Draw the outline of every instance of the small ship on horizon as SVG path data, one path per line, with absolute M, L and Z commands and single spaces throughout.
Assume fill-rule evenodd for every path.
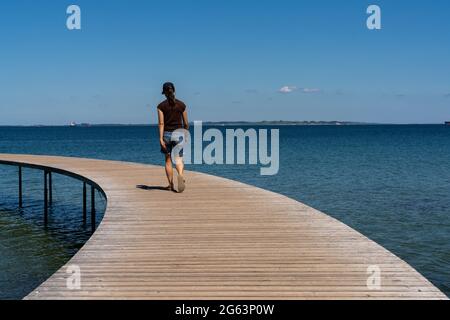
M 72 127 L 89 127 L 92 125 L 88 123 L 84 123 L 78 124 L 75 122 L 71 122 L 69 126 Z

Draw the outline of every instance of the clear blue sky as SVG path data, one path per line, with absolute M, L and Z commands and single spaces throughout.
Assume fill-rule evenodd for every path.
M 450 119 L 450 2 L 446 0 L 424 1 L 391 0 L 387 1 L 335 0 L 301 1 L 199 0 L 193 1 L 57 0 L 1 0 L 0 8 L 0 125 L 25 124 L 66 124 L 72 121 L 96 123 L 156 123 L 155 107 L 163 98 L 160 93 L 162 82 L 169 80 L 176 83 L 178 97 L 188 105 L 191 120 L 341 120 L 396 123 L 439 123 Z M 378 4 L 382 10 L 382 31 L 369 31 L 366 27 L 366 8 L 371 4 Z M 82 31 L 69 31 L 66 27 L 66 10 L 69 4 L 78 4 L 82 11 Z M 297 87 L 290 93 L 279 93 L 284 86 Z

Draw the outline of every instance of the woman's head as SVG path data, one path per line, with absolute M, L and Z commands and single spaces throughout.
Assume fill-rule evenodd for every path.
M 167 82 L 163 84 L 163 89 L 162 94 L 168 95 L 166 94 L 170 93 L 175 93 L 175 88 L 174 84 L 170 82 Z
M 171 103 L 174 103 L 175 101 L 175 88 L 174 84 L 170 82 L 165 82 L 167 83 L 164 83 L 162 92 Z

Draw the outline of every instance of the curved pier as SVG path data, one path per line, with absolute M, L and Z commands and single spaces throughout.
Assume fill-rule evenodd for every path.
M 186 172 L 187 190 L 181 194 L 160 190 L 167 184 L 162 167 L 131 163 L 60 157 L 0 154 L 0 164 L 39 166 L 70 173 L 93 182 L 107 196 L 107 207 L 102 221 L 92 237 L 68 263 L 29 295 L 25 299 L 308 299 L 446 299 L 445 295 L 405 262 L 374 242 L 342 223 L 314 209 L 285 196 L 230 180 L 195 172 Z M 81 287 L 77 289 L 67 285 L 74 265 L 80 270 Z

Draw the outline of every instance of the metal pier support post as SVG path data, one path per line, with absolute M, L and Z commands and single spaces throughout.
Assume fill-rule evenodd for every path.
M 96 218 L 95 215 L 95 187 L 93 186 L 91 186 L 91 229 L 93 234 L 95 231 Z
M 86 182 L 83 182 L 83 224 L 86 225 L 87 219 L 87 186 Z
M 48 223 L 48 172 L 46 171 L 44 171 L 44 224 L 47 225 Z
M 18 171 L 19 179 L 19 191 L 18 189 L 19 195 L 19 208 L 23 208 L 23 204 L 22 189 L 22 168 L 23 167 L 19 166 L 19 173 Z
M 53 203 L 53 196 L 52 179 L 52 172 L 48 172 L 48 176 L 49 190 L 49 205 L 51 206 Z

